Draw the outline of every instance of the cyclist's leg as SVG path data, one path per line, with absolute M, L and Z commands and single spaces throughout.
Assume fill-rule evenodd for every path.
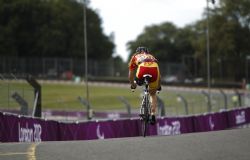
M 153 126 L 155 124 L 156 120 L 156 115 L 157 101 L 156 93 L 156 89 L 152 90 L 152 88 L 149 93 L 150 93 L 151 101 L 151 111 L 150 122 Z
M 157 79 L 157 89 L 161 88 L 161 76 L 160 71 L 158 66 L 157 70 L 158 74 L 156 75 L 158 76 Z
M 158 81 L 153 82 L 155 83 L 150 83 L 149 92 L 151 100 L 151 115 L 150 122 L 153 126 L 155 124 L 156 120 L 157 103 L 157 99 L 156 92 L 158 87 L 158 83 L 157 83 Z
M 151 89 L 149 90 L 151 102 L 151 114 L 154 115 L 156 114 L 157 103 L 156 90 L 157 89 Z
M 156 79 L 156 80 L 150 83 L 149 86 L 149 92 L 151 97 L 152 105 L 151 113 L 154 114 L 156 113 L 157 103 L 157 99 L 156 92 L 157 90 L 160 86 L 160 76 L 159 69 L 157 66 L 157 70 L 154 72 L 157 72 L 157 74 L 153 74 L 157 76 L 155 79 Z

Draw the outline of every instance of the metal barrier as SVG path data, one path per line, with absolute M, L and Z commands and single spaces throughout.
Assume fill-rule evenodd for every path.
M 17 93 L 20 97 L 21 98 L 27 102 L 27 106 L 33 106 L 34 104 L 35 95 L 34 94 L 34 89 L 22 78 L 18 78 L 13 74 L 9 74 L 8 76 L 1 74 L 0 75 L 1 79 L 0 80 L 0 110 L 4 109 L 5 110 L 10 110 L 15 109 L 19 110 L 20 106 L 20 105 L 16 100 L 12 98 L 13 95 L 17 95 Z M 31 115 L 32 109 L 33 108 L 29 108 L 28 110 L 28 114 Z

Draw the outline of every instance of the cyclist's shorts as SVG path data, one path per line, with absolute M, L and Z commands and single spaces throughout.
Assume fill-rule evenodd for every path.
M 143 75 L 148 74 L 152 75 L 152 77 L 149 84 L 149 88 L 152 89 L 158 89 L 159 81 L 160 76 L 159 67 L 157 63 L 155 62 L 145 62 L 141 63 L 138 67 L 136 74 L 136 78 L 141 79 L 143 79 Z

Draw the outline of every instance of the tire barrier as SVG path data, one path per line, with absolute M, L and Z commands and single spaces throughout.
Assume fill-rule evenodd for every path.
M 106 139 L 110 138 L 131 137 L 140 136 L 140 120 L 137 118 L 113 120 L 99 121 L 71 122 L 69 123 L 35 118 L 0 112 L 0 142 L 30 142 L 53 141 L 82 140 Z M 173 135 L 196 132 L 204 132 L 228 129 L 243 126 L 250 123 L 250 107 L 243 107 L 235 109 L 222 111 L 221 112 L 198 115 L 175 117 L 158 117 L 157 122 L 154 126 L 150 126 L 148 130 L 148 135 L 156 136 L 157 135 Z

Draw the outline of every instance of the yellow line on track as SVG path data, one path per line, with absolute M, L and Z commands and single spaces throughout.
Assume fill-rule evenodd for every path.
M 27 156 L 28 160 L 36 160 L 36 154 L 35 156 L 36 148 L 37 144 L 34 143 L 32 144 L 31 145 L 28 149 Z
M 0 156 L 6 156 L 19 155 L 25 155 L 28 153 L 26 152 L 9 152 L 5 153 L 0 153 Z
M 27 151 L 28 152 L 8 152 L 4 153 L 0 152 L 0 156 L 7 156 L 22 155 L 27 155 L 28 160 L 36 160 L 36 154 L 35 156 L 36 150 L 36 146 L 39 144 L 32 143 L 29 147 Z

